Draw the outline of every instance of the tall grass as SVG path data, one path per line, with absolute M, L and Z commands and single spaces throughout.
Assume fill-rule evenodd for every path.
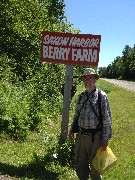
M 72 151 L 71 150 L 72 144 L 68 141 L 64 146 L 58 147 L 58 141 L 60 132 L 61 116 L 54 119 L 45 121 L 45 123 L 38 127 L 38 131 L 29 134 L 27 141 L 21 143 L 10 139 L 1 139 L 0 144 L 0 174 L 6 174 L 12 177 L 17 177 L 15 178 L 20 179 L 51 180 L 57 180 L 55 179 L 64 180 L 77 180 L 76 174 L 74 169 L 68 160 L 73 160 L 68 156 L 71 156 Z M 135 141 L 135 113 L 134 109 L 135 105 L 135 92 L 129 91 L 113 85 L 112 84 L 102 80 L 97 81 L 97 86 L 107 92 L 112 112 L 113 122 L 113 136 L 109 144 L 110 147 L 116 156 L 118 160 L 116 166 L 114 167 L 103 175 L 103 179 L 108 180 L 134 180 L 135 176 L 135 147 L 134 149 Z M 71 104 L 70 121 L 71 123 L 73 117 L 76 100 L 79 93 L 83 89 L 81 85 L 78 87 L 78 91 L 73 99 Z
M 99 84 L 101 86 L 106 87 L 111 90 L 108 94 L 109 99 L 112 112 L 113 124 L 113 136 L 111 141 L 110 142 L 110 146 L 112 149 L 118 160 L 116 165 L 114 168 L 104 175 L 104 179 L 111 180 L 115 179 L 122 180 L 126 179 L 131 180 L 135 179 L 135 170 L 134 172 L 135 166 L 135 147 L 134 149 L 135 143 L 135 109 L 134 111 L 135 105 L 135 92 L 127 90 L 124 89 L 117 86 L 115 86 L 102 80 Z

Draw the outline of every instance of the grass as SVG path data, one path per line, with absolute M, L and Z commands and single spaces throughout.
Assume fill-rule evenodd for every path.
M 8 175 L 17 179 L 32 180 L 66 180 L 77 180 L 75 170 L 66 164 L 66 159 L 64 159 L 64 153 L 61 157 L 65 163 L 58 163 L 57 159 L 53 158 L 52 154 L 56 152 L 56 148 L 58 141 L 58 136 L 60 132 L 60 125 L 61 117 L 57 117 L 56 119 L 46 122 L 38 128 L 38 130 L 29 134 L 27 141 L 23 142 L 17 142 L 13 140 L 5 138 L 2 138 L 0 142 L 0 173 L 4 175 Z M 111 140 L 109 145 L 112 150 L 116 156 L 118 160 L 116 166 L 114 167 L 103 175 L 103 180 L 123 180 L 127 179 L 130 180 L 134 180 L 135 176 L 135 147 L 134 149 L 135 141 L 135 109 L 134 111 L 135 103 L 135 92 L 129 91 L 113 85 L 110 83 L 102 80 L 98 80 L 97 86 L 107 92 L 112 112 L 113 122 L 113 137 Z M 70 116 L 70 123 L 72 120 L 73 114 L 75 106 L 74 107 L 78 93 L 82 90 L 81 84 L 78 88 L 78 91 L 76 95 L 72 100 Z M 68 150 L 64 147 L 63 149 L 67 156 L 69 155 L 69 148 Z

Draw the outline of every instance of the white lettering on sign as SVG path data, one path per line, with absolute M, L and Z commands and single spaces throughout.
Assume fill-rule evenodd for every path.
M 97 39 L 91 38 L 93 39 L 88 38 L 86 39 L 82 38 L 72 37 L 69 43 L 69 47 L 70 46 L 76 47 L 74 46 L 79 47 L 94 47 L 98 48 L 98 46 L 99 42 L 100 42 L 98 38 Z
M 47 46 L 43 45 L 43 58 L 57 59 L 64 60 L 68 60 L 69 52 L 70 52 L 70 48 L 57 47 L 51 46 Z
M 89 65 L 96 66 L 98 65 L 100 48 L 101 35 L 83 34 L 62 33 L 57 32 L 42 32 L 42 39 L 41 60 L 43 61 L 55 63 L 71 64 L 78 65 Z
M 46 35 L 44 38 L 43 44 L 47 44 L 46 45 L 48 44 L 53 45 L 57 45 L 66 46 L 69 40 L 69 37 L 64 37 L 56 36 L 52 36 Z
M 87 49 L 74 49 L 73 47 L 72 52 L 72 61 L 83 61 L 92 62 L 96 62 L 97 60 L 98 51 L 97 50 Z

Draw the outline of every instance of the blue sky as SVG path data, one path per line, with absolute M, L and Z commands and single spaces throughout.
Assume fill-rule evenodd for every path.
M 125 45 L 129 45 L 132 48 L 135 43 L 135 0 L 83 0 L 85 1 L 79 0 L 64 0 L 64 1 L 66 5 L 65 9 L 65 13 L 69 19 L 67 20 L 74 24 L 71 26 L 75 29 L 79 29 L 81 30 L 80 34 L 90 34 L 101 35 L 100 54 L 99 62 L 98 67 L 106 67 L 118 56 L 122 56 L 122 52 L 125 46 Z

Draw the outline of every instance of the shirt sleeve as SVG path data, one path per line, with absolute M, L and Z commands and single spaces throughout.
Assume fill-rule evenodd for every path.
M 108 141 L 112 136 L 112 120 L 111 111 L 107 95 L 105 93 L 102 95 L 101 102 L 102 114 L 103 120 L 102 135 L 102 143 L 104 144 L 108 143 Z

